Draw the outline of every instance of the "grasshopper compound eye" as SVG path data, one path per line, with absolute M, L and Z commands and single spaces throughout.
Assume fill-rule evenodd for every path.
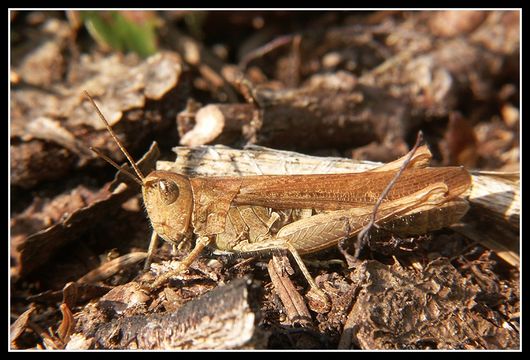
M 167 205 L 171 204 L 177 200 L 179 196 L 179 187 L 174 181 L 165 179 L 158 180 L 158 187 L 160 199 Z

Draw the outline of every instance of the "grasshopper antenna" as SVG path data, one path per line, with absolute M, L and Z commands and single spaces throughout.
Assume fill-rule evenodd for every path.
M 86 97 L 90 100 L 100 118 L 104 123 L 108 131 L 111 135 L 124 155 L 125 155 L 135 172 L 138 176 L 139 180 L 130 173 L 127 171 L 119 167 L 116 163 L 106 156 L 99 151 L 91 147 L 90 149 L 96 153 L 99 156 L 121 171 L 133 178 L 134 180 L 142 186 L 142 181 L 144 180 L 144 176 L 130 155 L 126 150 L 115 134 L 94 100 L 85 89 L 84 93 Z
M 102 152 L 95 148 L 91 147 L 88 148 L 91 150 L 104 160 L 106 161 L 118 170 L 118 171 L 123 173 L 127 175 L 133 180 L 141 186 L 143 186 L 143 183 L 138 178 L 128 171 L 124 169 L 121 167 L 111 159 L 102 153 Z
M 353 257 L 356 261 L 358 259 L 362 248 L 368 241 L 368 234 L 372 227 L 376 226 L 376 215 L 379 208 L 384 199 L 390 191 L 409 164 L 415 153 L 423 141 L 423 132 L 420 130 L 417 135 L 416 142 L 412 149 L 398 171 L 397 172 L 394 177 L 383 191 L 375 205 L 369 223 L 359 232 L 356 244 L 355 252 Z

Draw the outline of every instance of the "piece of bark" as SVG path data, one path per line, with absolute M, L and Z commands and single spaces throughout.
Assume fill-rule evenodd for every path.
M 502 172 L 472 171 L 473 186 L 467 194 L 471 203 L 476 210 L 476 215 L 493 225 L 518 233 L 520 225 L 521 200 L 520 195 L 520 176 L 519 172 Z M 509 247 L 514 246 L 513 240 Z M 518 240 L 516 243 L 515 247 L 518 247 Z
M 124 186 L 111 193 L 106 189 L 96 193 L 93 200 L 68 214 L 58 222 L 51 225 L 45 223 L 37 224 L 37 227 L 46 226 L 38 231 L 35 227 L 32 233 L 25 234 L 21 232 L 26 230 L 23 225 L 27 223 L 27 219 L 13 219 L 11 225 L 11 277 L 15 280 L 27 275 L 40 266 L 45 264 L 58 250 L 79 236 L 87 227 L 103 218 L 111 209 L 127 199 L 131 196 L 131 191 L 126 191 L 128 187 Z
M 85 283 L 101 281 L 106 279 L 112 276 L 118 272 L 145 259 L 147 256 L 147 252 L 134 252 L 119 257 L 103 264 L 99 267 L 91 271 L 79 279 L 76 281 L 80 283 Z
M 453 224 L 450 228 L 454 231 L 465 236 L 470 239 L 493 251 L 499 257 L 517 269 L 521 269 L 520 252 L 520 245 L 517 241 L 519 237 L 518 233 L 494 226 L 483 221 L 477 220 L 466 220 L 467 223 L 457 224 Z
M 11 185 L 30 188 L 46 180 L 62 178 L 70 170 L 82 168 L 97 157 L 89 150 L 90 146 L 98 148 L 120 163 L 124 158 L 97 115 L 92 105 L 86 100 L 83 91 L 87 90 L 95 99 L 104 115 L 128 150 L 133 154 L 146 144 L 148 137 L 155 133 L 171 133 L 174 128 L 174 118 L 187 97 L 187 75 L 186 68 L 178 54 L 170 52 L 161 52 L 143 61 L 131 56 L 126 57 L 117 55 L 101 58 L 82 57 L 75 84 L 55 84 L 48 91 L 21 85 L 12 87 L 11 94 Z
M 25 189 L 31 188 L 43 181 L 51 181 L 62 178 L 70 172 L 72 168 L 77 162 L 77 157 L 66 149 L 58 145 L 37 140 L 32 140 L 24 143 L 11 144 L 10 149 L 11 166 L 10 167 L 10 184 L 19 186 Z
M 107 314 L 120 315 L 127 311 L 134 311 L 136 307 L 140 307 L 144 306 L 146 302 L 150 300 L 150 298 L 140 284 L 134 281 L 132 281 L 123 285 L 119 285 L 115 287 L 98 300 L 98 306 L 106 312 Z
M 60 305 L 60 310 L 62 314 L 62 320 L 57 330 L 57 335 L 61 342 L 65 344 L 69 341 L 70 337 L 75 326 L 75 320 L 73 316 L 72 312 L 68 306 L 64 303 Z
M 368 161 L 360 161 L 337 157 L 324 157 L 312 156 L 290 151 L 280 150 L 255 145 L 249 146 L 242 150 L 236 149 L 221 145 L 214 146 L 182 147 L 174 147 L 173 151 L 176 155 L 176 161 L 157 161 L 157 170 L 171 171 L 192 176 L 218 176 L 231 175 L 240 176 L 261 174 L 268 175 L 306 174 L 329 173 L 342 173 L 366 171 L 382 164 Z
M 520 236 L 519 232 L 521 204 L 520 191 L 520 176 L 518 172 L 514 173 L 479 171 L 472 171 L 473 185 L 468 194 L 472 206 L 471 213 L 464 218 L 464 224 L 457 224 L 452 226 L 452 230 L 458 232 L 492 250 L 500 257 L 513 266 L 520 268 Z
M 273 92 L 265 91 L 257 92 L 255 96 L 259 102 L 262 115 L 261 126 L 257 128 L 254 143 L 270 147 L 291 149 L 338 148 L 361 146 L 375 140 L 380 140 L 384 138 L 384 134 L 389 132 L 397 136 L 404 134 L 405 126 L 401 121 L 406 115 L 406 110 L 400 100 L 373 88 L 356 86 L 352 91 L 330 91 L 326 89 L 310 89 L 277 91 Z
M 87 228 L 92 227 L 111 212 L 120 207 L 122 203 L 138 192 L 137 185 L 127 186 L 121 183 L 120 176 L 129 184 L 133 181 L 122 175 L 117 175 L 118 179 L 108 186 L 112 189 L 105 188 L 95 193 L 85 192 L 75 189 L 62 200 L 49 203 L 44 209 L 44 213 L 33 214 L 28 210 L 29 215 L 23 213 L 12 219 L 11 224 L 11 274 L 13 281 L 27 275 L 48 261 L 56 252 L 67 244 L 80 236 Z M 160 153 L 155 143 L 138 163 L 142 170 L 152 169 Z
M 78 284 L 74 282 L 69 282 L 64 288 L 74 286 L 75 290 L 74 305 L 72 303 L 68 303 L 65 299 L 64 289 L 53 291 L 49 290 L 33 295 L 28 296 L 26 299 L 29 301 L 33 301 L 37 303 L 54 304 L 62 301 L 68 304 L 72 309 L 75 304 L 87 302 L 95 298 L 99 298 L 111 290 L 111 286 L 103 284 L 96 284 L 84 283 Z
M 26 329 L 30 320 L 31 314 L 35 311 L 35 307 L 31 307 L 18 317 L 10 326 L 10 343 L 12 347 L 16 348 L 16 340 Z
M 273 283 L 277 294 L 280 298 L 284 306 L 288 320 L 292 324 L 298 324 L 302 327 L 312 327 L 312 319 L 303 297 L 298 292 L 289 277 L 289 275 L 280 263 L 280 259 L 285 263 L 289 259 L 284 255 L 273 255 L 272 259 L 269 261 L 267 269 L 272 282 Z
M 284 149 L 294 149 L 345 148 L 365 145 L 375 140 L 382 141 L 389 133 L 394 137 L 403 137 L 410 125 L 403 120 L 407 117 L 407 110 L 402 101 L 379 89 L 356 85 L 351 91 L 333 90 L 310 86 L 294 90 L 271 91 L 263 89 L 255 91 L 254 96 L 259 105 L 259 113 L 251 105 L 231 104 L 211 104 L 196 113 L 196 124 L 192 131 L 182 134 L 181 144 L 192 146 L 216 142 L 226 144 L 249 143 Z M 239 141 L 235 141 L 234 136 L 239 134 Z
M 266 346 L 267 338 L 267 333 L 257 327 L 261 315 L 257 307 L 253 293 L 257 290 L 250 280 L 244 278 L 235 280 L 227 285 L 218 287 L 204 295 L 187 303 L 176 311 L 171 313 L 144 315 L 123 318 L 103 325 L 95 332 L 95 347 L 102 349 L 144 349 L 157 350 L 196 349 L 258 349 Z

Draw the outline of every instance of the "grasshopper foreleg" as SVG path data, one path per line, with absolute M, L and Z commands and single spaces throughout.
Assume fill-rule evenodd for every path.
M 153 229 L 148 249 L 147 256 L 146 260 L 144 264 L 144 270 L 145 270 L 149 269 L 153 257 L 158 244 L 158 234 Z
M 153 284 L 149 287 L 151 291 L 155 290 L 169 280 L 171 277 L 179 275 L 183 272 L 189 268 L 189 267 L 195 260 L 209 243 L 212 240 L 208 237 L 199 237 L 196 242 L 196 244 L 192 251 L 180 262 L 177 268 L 161 275 L 155 280 Z

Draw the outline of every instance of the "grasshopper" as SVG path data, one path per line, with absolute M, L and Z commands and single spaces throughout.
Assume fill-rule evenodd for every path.
M 318 287 L 304 264 L 301 255 L 312 253 L 337 245 L 339 241 L 357 235 L 370 220 L 374 205 L 387 185 L 394 177 L 404 158 L 362 173 L 301 175 L 278 175 L 191 177 L 168 171 L 154 171 L 144 176 L 115 134 L 92 98 L 85 92 L 109 132 L 134 169 L 136 176 L 120 167 L 107 157 L 94 149 L 98 155 L 135 180 L 141 187 L 145 207 L 153 229 L 148 255 L 149 260 L 155 248 L 158 236 L 173 245 L 180 246 L 194 234 L 198 237 L 192 251 L 180 262 L 178 268 L 162 275 L 151 284 L 151 291 L 163 285 L 169 278 L 185 271 L 206 247 L 237 253 L 249 253 L 282 249 L 290 252 L 313 291 L 325 301 L 327 297 Z M 430 154 L 425 146 L 411 160 L 379 207 L 375 222 L 397 232 L 412 235 L 440 229 L 458 221 L 468 210 L 467 201 L 459 196 L 470 187 L 471 177 L 463 167 L 427 167 Z

